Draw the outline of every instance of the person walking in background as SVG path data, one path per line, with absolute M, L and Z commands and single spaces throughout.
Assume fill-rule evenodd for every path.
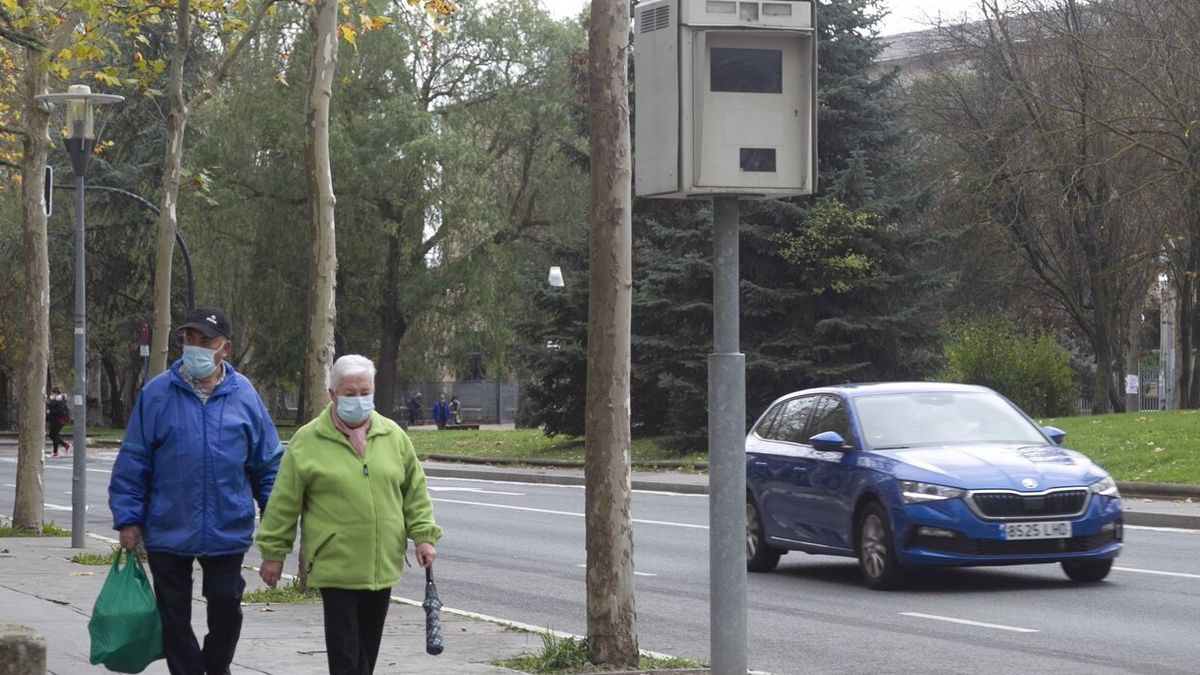
M 242 626 L 241 598 L 246 583 L 240 574 L 244 555 L 253 542 L 256 501 L 261 512 L 268 502 L 283 451 L 274 423 L 252 383 L 225 361 L 231 351 L 231 327 L 224 310 L 203 306 L 190 312 L 178 332 L 183 345 L 183 357 L 144 386 L 135 403 L 109 483 L 109 504 L 122 548 L 131 549 L 144 542 L 162 623 L 164 655 L 171 675 L 213 675 L 229 673 Z M 202 593 L 207 602 L 207 633 L 201 647 L 191 627 L 193 564 L 198 561 L 203 573 Z
M 256 541 L 263 557 L 259 575 L 268 586 L 275 587 L 282 575 L 283 562 L 293 545 L 298 517 L 309 565 L 308 584 L 321 589 L 326 649 L 330 675 L 368 675 L 374 671 L 390 601 L 391 589 L 401 577 L 408 538 L 414 542 L 417 565 L 430 568 L 437 555 L 434 545 L 443 533 L 435 521 L 426 479 L 409 437 L 396 423 L 373 410 L 375 366 L 366 356 L 346 355 L 336 359 L 329 376 L 330 405 L 313 420 L 295 432 L 284 455 L 276 486 L 260 525 Z
M 64 453 L 70 452 L 72 445 L 61 437 L 62 428 L 70 423 L 69 407 L 66 396 L 58 386 L 53 386 L 46 403 L 46 421 L 48 434 L 53 446 L 51 457 L 59 457 L 58 449 L 60 445 L 64 447 Z
M 449 407 L 445 399 L 444 394 L 440 394 L 438 402 L 434 404 L 432 411 L 433 418 L 439 430 L 444 429 L 450 417 Z
M 461 425 L 461 405 L 457 396 L 452 396 L 449 405 L 450 419 L 453 424 L 457 425 Z
M 407 404 L 409 419 L 409 426 L 417 426 L 422 420 L 422 395 L 419 391 L 413 393 L 412 397 L 408 400 Z

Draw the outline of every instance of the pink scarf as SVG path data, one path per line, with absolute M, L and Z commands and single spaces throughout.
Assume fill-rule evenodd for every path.
M 349 426 L 340 418 L 335 410 L 331 410 L 330 413 L 336 428 L 346 436 L 351 445 L 360 456 L 365 456 L 366 437 L 371 425 L 371 420 L 370 416 L 362 423 L 355 427 Z

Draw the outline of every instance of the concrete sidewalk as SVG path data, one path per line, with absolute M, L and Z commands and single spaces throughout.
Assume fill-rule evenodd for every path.
M 90 640 L 87 627 L 93 604 L 110 569 L 106 566 L 79 565 L 69 560 L 82 551 L 107 555 L 112 545 L 89 537 L 87 549 L 72 549 L 69 538 L 0 538 L 0 621 L 10 621 L 33 629 L 46 641 L 48 673 L 66 675 L 107 672 L 103 667 L 89 664 Z M 421 607 L 396 601 L 390 609 L 376 672 L 380 675 L 418 673 L 477 674 L 512 673 L 516 671 L 489 665 L 492 660 L 542 651 L 541 636 L 443 609 L 445 652 L 435 657 L 424 652 L 424 612 Z M 245 605 L 242 635 L 231 671 L 232 675 L 264 674 L 281 675 L 327 674 L 321 604 Z M 205 632 L 205 607 L 200 591 L 198 567 L 193 606 L 193 627 L 201 639 Z M 395 590 L 418 600 L 423 596 L 423 576 L 409 572 Z M 166 661 L 158 660 L 142 672 L 152 675 L 167 675 Z M 246 569 L 247 590 L 262 587 L 256 573 Z

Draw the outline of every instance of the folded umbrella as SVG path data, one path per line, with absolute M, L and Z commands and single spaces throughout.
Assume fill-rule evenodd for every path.
M 440 655 L 444 648 L 442 627 L 440 619 L 440 609 L 444 606 L 439 598 L 436 586 L 433 580 L 431 567 L 426 567 L 426 574 L 425 597 L 422 605 L 426 614 L 426 652 L 431 655 Z

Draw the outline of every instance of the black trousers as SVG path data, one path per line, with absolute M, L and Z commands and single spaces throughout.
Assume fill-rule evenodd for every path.
M 246 584 L 240 572 L 244 554 L 194 558 L 149 550 L 148 556 L 159 612 L 162 620 L 164 653 L 170 673 L 174 675 L 219 675 L 227 672 L 233 659 L 243 620 L 240 602 Z M 202 593 L 207 601 L 207 632 L 201 649 L 191 625 L 193 578 L 193 563 L 197 559 L 202 567 Z
M 370 675 L 374 672 L 381 641 L 383 629 L 390 604 L 390 589 L 375 591 L 336 589 L 321 589 L 323 601 L 325 638 L 330 675 Z
M 65 425 L 59 422 L 51 421 L 47 421 L 48 433 L 53 445 L 53 452 L 57 453 L 60 445 L 64 448 L 66 448 L 68 444 L 61 436 L 61 431 Z

